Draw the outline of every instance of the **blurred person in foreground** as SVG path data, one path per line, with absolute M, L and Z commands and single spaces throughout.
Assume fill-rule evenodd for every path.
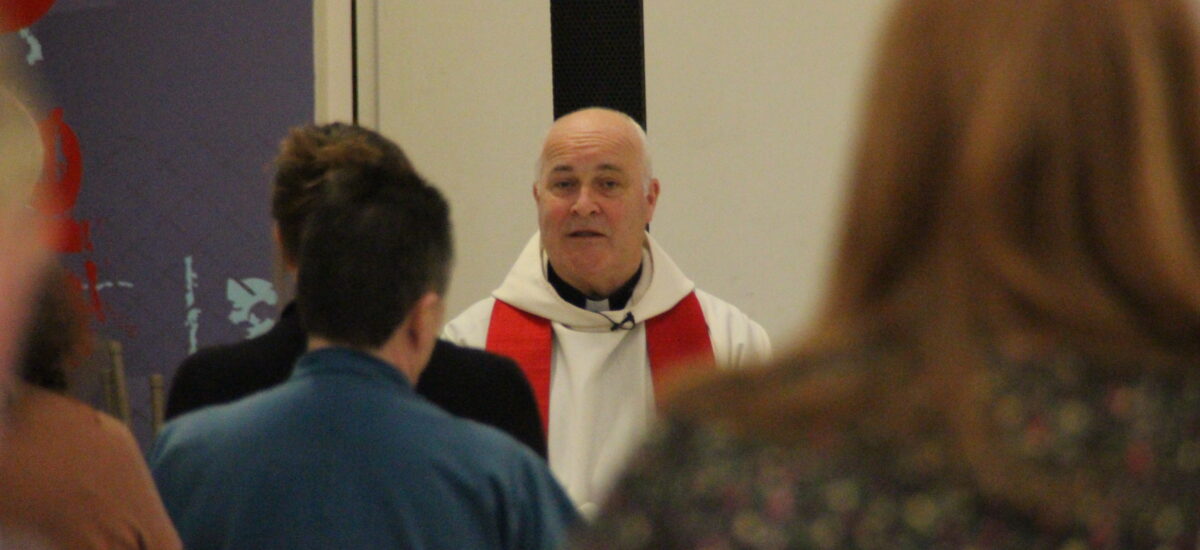
M 668 420 L 634 459 L 595 523 L 574 541 L 580 548 L 1195 548 L 1200 517 L 1200 63 L 1193 3 L 1183 0 L 902 0 L 889 22 L 869 95 L 839 252 L 822 316 L 797 350 L 763 370 L 723 372 L 680 388 L 668 407 Z
M 66 369 L 82 360 L 90 343 L 85 307 L 62 267 L 54 266 L 44 279 L 19 364 L 20 381 L 14 386 L 0 430 L 3 443 L 0 463 L 0 548 L 95 549 L 179 549 L 181 543 L 164 509 L 138 445 L 126 425 L 68 396 Z
M 53 237 L 50 225 L 39 219 L 29 202 L 43 165 L 43 148 L 37 123 L 15 93 L 26 86 L 28 78 L 18 72 L 18 61 L 10 52 L 0 47 L 0 298 L 0 391 L 6 390 L 15 380 L 13 365 L 19 350 L 25 318 L 29 313 L 29 305 L 37 286 L 37 275 L 46 264 L 51 256 L 47 242 Z
M 493 428 L 453 417 L 419 396 L 413 388 L 432 354 L 442 321 L 452 253 L 448 207 L 441 194 L 410 169 L 382 161 L 370 144 L 388 140 L 366 129 L 333 140 L 314 139 L 323 129 L 310 127 L 293 131 L 288 146 L 307 158 L 338 159 L 337 184 L 305 221 L 298 257 L 297 306 L 308 337 L 308 352 L 299 358 L 287 381 L 232 403 L 206 407 L 168 423 L 150 455 L 151 468 L 168 510 L 188 549 L 415 548 L 556 548 L 576 512 L 542 460 L 529 449 Z

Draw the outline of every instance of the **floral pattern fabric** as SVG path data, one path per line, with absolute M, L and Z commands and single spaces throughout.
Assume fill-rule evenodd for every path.
M 574 536 L 574 548 L 677 548 L 727 549 L 744 548 L 974 548 L 979 549 L 1196 548 L 1200 509 L 1200 376 L 1167 379 L 1148 374 L 1120 377 L 1080 359 L 1064 357 L 996 361 L 983 406 L 1001 452 L 1051 473 L 1087 470 L 1103 480 L 1103 498 L 1088 504 L 1090 521 L 1048 531 L 1023 512 L 985 498 L 972 482 L 944 470 L 944 459 L 925 438 L 887 444 L 853 433 L 836 434 L 837 441 L 778 443 L 737 435 L 716 427 L 673 421 L 660 427 L 632 461 L 597 519 Z M 867 365 L 844 365 L 838 368 L 871 368 Z

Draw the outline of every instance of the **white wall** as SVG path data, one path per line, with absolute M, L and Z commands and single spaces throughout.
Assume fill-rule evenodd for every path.
M 655 153 L 655 170 L 663 189 L 652 232 L 699 286 L 735 304 L 764 325 L 779 348 L 812 313 L 826 276 L 851 139 L 856 131 L 860 93 L 878 29 L 890 0 L 756 0 L 748 3 L 719 0 L 645 0 L 644 5 L 647 95 L 647 122 Z
M 352 34 L 352 14 L 349 0 L 313 0 L 314 56 L 314 122 L 321 123 L 340 121 L 348 122 L 353 120 L 353 91 L 352 53 L 353 49 Z
M 544 0 L 507 0 L 503 2 L 445 0 L 436 2 L 378 2 L 377 7 L 377 99 L 378 130 L 397 141 L 424 176 L 444 191 L 450 203 L 455 232 L 457 259 L 449 294 L 448 319 L 495 288 L 536 226 L 531 189 L 534 161 L 543 135 L 553 116 L 549 6 Z
M 749 3 L 720 0 L 644 0 L 648 119 L 656 173 L 664 185 L 652 231 L 699 286 L 738 305 L 767 328 L 779 348 L 810 315 L 822 286 L 862 84 L 875 34 L 890 0 L 757 0 Z M 541 138 L 553 118 L 549 4 L 544 0 L 473 1 L 446 0 L 437 2 L 380 2 L 360 11 L 360 84 L 370 84 L 359 96 L 363 120 L 399 142 L 420 170 L 449 196 L 455 224 L 458 261 L 447 311 L 452 316 L 496 287 L 536 225 L 530 185 Z

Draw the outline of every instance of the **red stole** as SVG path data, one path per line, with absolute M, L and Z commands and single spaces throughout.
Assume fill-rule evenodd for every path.
M 548 432 L 553 330 L 550 321 L 516 308 L 497 299 L 492 311 L 486 343 L 486 350 L 513 358 L 521 368 L 531 385 L 544 428 Z M 708 326 L 695 293 L 691 292 L 668 311 L 646 321 L 647 351 L 656 398 L 666 379 L 674 374 L 678 368 L 696 365 L 711 365 L 715 364 Z

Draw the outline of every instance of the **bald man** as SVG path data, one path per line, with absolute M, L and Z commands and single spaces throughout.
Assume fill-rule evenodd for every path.
M 502 284 L 487 298 L 474 304 L 445 327 L 443 336 L 452 341 L 514 357 L 531 382 L 548 432 L 549 465 L 585 516 L 593 511 L 633 446 L 654 418 L 655 392 L 662 389 L 665 380 L 687 368 L 735 367 L 768 359 L 771 345 L 763 328 L 733 306 L 697 288 L 646 231 L 660 196 L 660 182 L 653 177 L 644 130 L 626 114 L 602 108 L 587 108 L 561 117 L 549 130 L 542 149 L 532 193 L 537 209 L 540 232 L 531 238 Z

